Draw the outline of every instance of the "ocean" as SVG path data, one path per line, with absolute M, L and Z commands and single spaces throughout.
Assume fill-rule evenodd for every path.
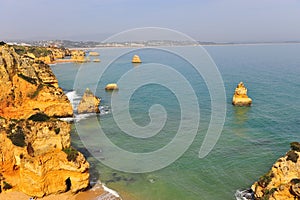
M 101 63 L 91 62 L 80 64 L 70 63 L 51 65 L 52 69 L 58 80 L 60 85 L 74 104 L 78 103 L 85 89 L 90 87 L 101 99 L 101 115 L 76 115 L 72 130 L 72 144 L 87 156 L 91 166 L 92 184 L 99 179 L 110 188 L 117 191 L 125 200 L 229 200 L 236 199 L 235 195 L 236 191 L 248 188 L 271 168 L 272 164 L 289 150 L 289 142 L 300 141 L 300 44 L 262 44 L 260 45 L 238 45 L 208 46 L 204 47 L 216 65 L 224 84 L 226 113 L 224 125 L 221 134 L 211 152 L 203 158 L 199 158 L 199 150 L 209 127 L 218 124 L 210 124 L 212 103 L 210 93 L 203 76 L 199 74 L 187 60 L 173 53 L 154 48 L 145 48 L 140 50 L 121 48 L 103 48 L 94 50 L 100 53 Z M 97 133 L 100 127 L 110 141 L 121 149 L 138 154 L 153 152 L 162 148 L 173 141 L 182 121 L 187 124 L 192 123 L 194 119 L 182 118 L 185 112 L 180 109 L 182 105 L 178 96 L 183 97 L 184 101 L 191 103 L 186 109 L 188 113 L 192 113 L 198 105 L 200 112 L 200 124 L 190 146 L 174 161 L 158 170 L 139 173 L 125 172 L 107 165 L 112 159 L 117 166 L 124 164 L 125 168 L 130 165 L 126 156 L 120 158 L 112 157 L 114 149 L 101 144 L 104 139 L 103 135 Z M 134 90 L 128 101 L 129 112 L 125 107 L 113 109 L 111 97 L 120 98 L 131 90 L 125 85 L 119 85 L 120 90 L 114 93 L 103 90 L 106 84 L 116 82 L 125 74 L 129 72 L 142 73 L 153 66 L 157 67 L 170 66 L 188 81 L 189 89 L 193 91 L 198 100 L 197 105 L 193 101 L 193 96 L 180 81 L 176 82 L 176 76 L 163 76 L 160 70 L 151 71 L 147 76 L 142 76 L 141 80 L 128 78 L 132 85 L 150 77 L 165 78 L 180 94 L 170 90 L 167 85 L 158 84 L 153 81 Z M 119 123 L 124 124 L 128 123 L 127 117 L 118 119 L 113 115 L 126 116 L 126 111 L 138 127 L 146 127 L 153 122 L 165 122 L 161 129 L 155 126 L 151 130 L 159 129 L 158 133 L 146 138 L 140 138 L 125 134 Z M 253 101 L 252 107 L 235 107 L 231 105 L 232 96 L 236 85 L 242 80 L 248 89 L 248 95 Z M 168 47 L 171 52 L 178 50 L 193 54 L 196 47 Z M 138 54 L 144 62 L 140 65 L 133 65 L 130 60 L 134 54 Z M 149 161 L 149 168 L 159 166 L 160 162 L 154 159 Z M 137 171 L 142 170 L 137 167 L 145 163 L 136 159 Z M 206 65 L 201 56 L 199 55 L 199 64 Z M 158 107 L 159 111 L 155 112 Z

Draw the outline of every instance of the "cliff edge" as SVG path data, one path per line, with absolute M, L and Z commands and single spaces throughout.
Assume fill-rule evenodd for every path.
M 299 160 L 300 152 L 300 142 L 292 142 L 291 145 L 291 150 L 286 153 L 286 155 L 278 159 L 272 167 L 271 170 L 264 175 L 260 177 L 258 181 L 253 184 L 251 188 L 255 194 L 255 199 L 283 200 L 291 200 L 300 199 L 300 158 Z

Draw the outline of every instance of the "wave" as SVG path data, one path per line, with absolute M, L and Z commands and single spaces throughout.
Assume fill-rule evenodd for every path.
M 81 120 L 86 119 L 93 116 L 100 115 L 105 115 L 110 113 L 110 107 L 106 105 L 104 106 L 99 106 L 100 113 L 94 113 L 78 114 L 77 112 L 77 108 L 81 100 L 82 96 L 78 95 L 77 92 L 72 90 L 73 91 L 65 91 L 65 93 L 69 100 L 72 105 L 74 113 L 74 117 L 62 118 L 59 119 L 70 122 L 78 122 Z
M 251 189 L 248 189 L 244 190 L 237 190 L 235 194 L 236 200 L 253 200 L 255 199 L 253 190 Z

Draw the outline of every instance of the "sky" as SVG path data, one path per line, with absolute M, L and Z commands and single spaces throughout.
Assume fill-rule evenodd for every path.
M 0 40 L 48 40 L 52 39 L 87 40 L 92 40 L 101 41 L 112 35 L 129 29 L 145 27 L 161 27 L 175 30 L 186 34 L 198 41 L 233 42 L 292 41 L 300 41 L 300 0 L 28 0 L 24 1 L 20 0 L 0 0 L 0 20 L 1 24 L 0 33 Z

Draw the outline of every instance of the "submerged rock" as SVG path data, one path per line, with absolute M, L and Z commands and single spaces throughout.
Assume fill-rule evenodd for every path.
M 132 63 L 141 63 L 141 60 L 139 56 L 138 55 L 134 55 L 132 59 Z
M 118 85 L 115 83 L 109 83 L 111 84 L 107 84 L 105 88 L 105 90 L 118 90 Z
M 99 107 L 101 99 L 100 98 L 95 96 L 90 90 L 91 89 L 87 88 L 78 106 L 78 112 L 79 114 L 84 113 L 100 113 Z
M 300 152 L 300 143 L 294 141 L 291 145 L 291 150 L 284 156 L 278 159 L 272 167 L 271 170 L 264 175 L 260 177 L 258 181 L 253 184 L 251 188 L 255 193 L 255 198 L 258 199 L 283 200 L 289 200 L 300 199 L 300 158 L 299 160 Z
M 247 96 L 247 88 L 245 87 L 243 82 L 240 82 L 237 86 L 235 90 L 235 92 L 232 100 L 232 104 L 236 106 L 250 106 L 252 103 L 252 99 Z

